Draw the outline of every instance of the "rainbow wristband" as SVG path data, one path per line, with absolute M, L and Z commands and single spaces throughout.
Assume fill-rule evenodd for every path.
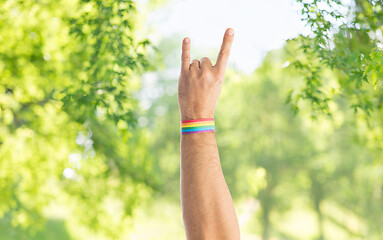
M 182 135 L 187 134 L 199 133 L 206 132 L 215 132 L 214 118 L 208 118 L 206 119 L 199 119 L 193 120 L 181 121 L 181 133 Z

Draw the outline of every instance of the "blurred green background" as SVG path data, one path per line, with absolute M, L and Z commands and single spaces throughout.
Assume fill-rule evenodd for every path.
M 156 37 L 154 42 L 150 37 L 154 30 L 146 22 L 148 15 L 164 6 L 173 6 L 183 1 L 81 0 L 2 0 L 0 7 L 0 239 L 168 239 L 185 239 L 179 197 L 179 117 L 177 101 L 177 79 L 182 33 Z M 296 14 L 309 31 L 286 40 L 281 48 L 267 51 L 255 71 L 248 73 L 233 64 L 229 66 L 216 112 L 216 133 L 223 170 L 235 203 L 243 239 L 335 239 L 383 239 L 383 90 L 383 3 L 379 0 L 306 0 L 295 0 Z M 192 50 L 198 56 L 215 56 L 219 45 L 213 49 L 199 48 L 197 43 Z M 239 3 L 246 6 L 251 0 Z

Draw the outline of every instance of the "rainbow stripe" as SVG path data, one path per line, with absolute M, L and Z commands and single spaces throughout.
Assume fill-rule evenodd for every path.
M 193 120 L 181 121 L 181 134 L 189 134 L 207 132 L 215 132 L 214 118 L 208 118 L 206 119 L 199 119 Z

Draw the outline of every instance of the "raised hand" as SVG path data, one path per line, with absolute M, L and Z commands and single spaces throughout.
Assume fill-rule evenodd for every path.
M 209 58 L 205 57 L 200 60 L 194 59 L 190 64 L 190 53 L 191 43 L 189 38 L 184 38 L 182 45 L 181 70 L 178 87 L 178 101 L 180 110 L 181 120 L 199 119 L 204 118 L 213 118 L 217 101 L 221 91 L 226 67 L 230 53 L 231 47 L 234 37 L 234 30 L 230 28 L 226 30 L 216 64 L 213 66 Z

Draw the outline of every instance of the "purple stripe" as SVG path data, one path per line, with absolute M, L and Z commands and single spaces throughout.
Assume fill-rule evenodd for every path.
M 202 130 L 200 131 L 186 132 L 182 132 L 183 135 L 186 134 L 200 133 L 207 132 L 215 132 L 215 130 Z

